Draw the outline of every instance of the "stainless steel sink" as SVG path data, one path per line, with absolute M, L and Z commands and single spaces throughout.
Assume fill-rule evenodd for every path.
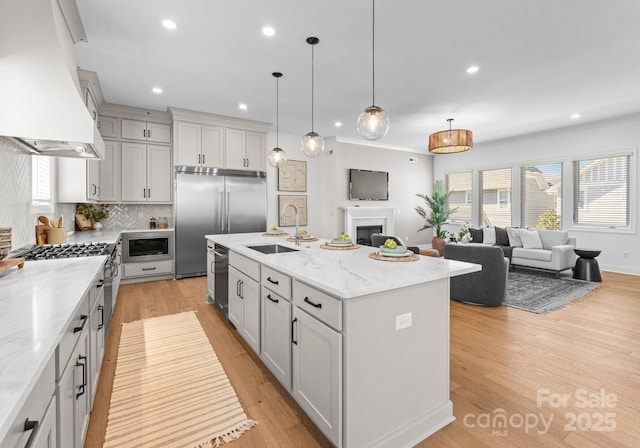
M 250 249 L 255 250 L 264 254 L 274 254 L 299 251 L 295 249 L 277 244 L 268 244 L 269 245 L 246 246 Z

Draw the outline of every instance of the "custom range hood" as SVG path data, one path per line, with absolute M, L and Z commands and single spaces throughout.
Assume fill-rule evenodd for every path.
M 104 143 L 82 99 L 76 69 L 73 47 L 74 42 L 86 39 L 74 0 L 29 0 L 27 1 L 3 2 L 0 17 L 0 135 L 32 153 L 68 157 L 91 157 L 104 158 Z

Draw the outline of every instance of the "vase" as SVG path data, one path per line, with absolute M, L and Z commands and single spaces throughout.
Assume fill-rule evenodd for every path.
M 94 230 L 98 231 L 102 230 L 103 226 L 101 222 L 95 222 L 93 225 Z
M 432 240 L 431 245 L 432 243 L 432 248 L 437 250 L 441 257 L 445 254 L 444 253 L 445 239 L 441 237 L 433 237 Z

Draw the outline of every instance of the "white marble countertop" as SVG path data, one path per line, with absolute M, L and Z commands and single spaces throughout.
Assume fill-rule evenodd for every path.
M 114 243 L 116 242 L 122 233 L 160 232 L 174 231 L 174 228 L 158 229 L 135 229 L 123 228 L 121 229 L 107 229 L 98 231 L 94 230 L 86 231 L 76 231 L 69 235 L 68 236 L 68 243 L 91 243 L 95 242 Z
M 82 299 L 91 286 L 93 280 L 103 267 L 107 257 L 102 255 L 93 257 L 36 261 L 27 261 L 22 269 L 12 268 L 0 275 L 0 442 L 5 436 L 7 431 L 58 345 L 75 312 L 82 303 Z
M 263 236 L 261 232 L 240 234 L 206 235 L 207 239 L 220 244 L 238 253 L 291 276 L 303 282 L 338 298 L 345 299 L 391 290 L 473 272 L 481 270 L 480 265 L 439 258 L 420 256 L 416 262 L 395 262 L 375 260 L 368 256 L 377 249 L 370 247 L 362 246 L 354 250 L 329 250 L 320 248 L 320 244 L 328 242 L 327 237 L 315 242 L 301 242 L 298 248 L 294 242 L 288 242 L 286 236 Z M 275 254 L 265 254 L 248 248 L 249 245 L 264 245 L 277 244 L 299 249 L 299 251 Z

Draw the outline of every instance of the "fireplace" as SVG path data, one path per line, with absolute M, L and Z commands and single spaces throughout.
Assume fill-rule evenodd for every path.
M 380 233 L 388 235 L 394 235 L 394 216 L 395 208 L 387 207 L 345 207 L 345 228 L 344 232 L 349 234 L 352 238 L 355 237 L 358 244 L 365 244 L 359 242 L 360 238 L 359 228 L 375 228 L 375 230 L 367 231 L 368 235 L 363 237 L 369 241 L 366 245 L 370 245 L 370 235 L 372 233 Z
M 371 246 L 371 235 L 375 233 L 382 233 L 382 225 L 369 225 L 365 226 L 357 226 L 356 231 L 356 243 L 360 245 Z

